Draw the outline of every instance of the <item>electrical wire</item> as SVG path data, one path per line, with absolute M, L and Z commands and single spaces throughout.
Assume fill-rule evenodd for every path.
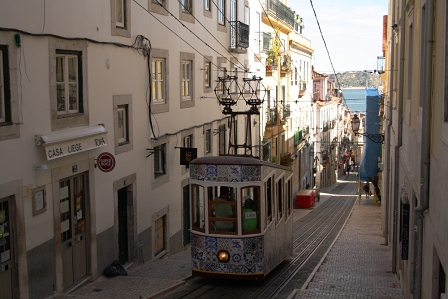
M 330 63 L 332 67 L 333 73 L 335 77 L 336 81 L 338 85 L 338 89 L 341 89 L 341 85 L 339 82 L 337 74 L 336 74 L 334 66 L 332 61 L 331 58 L 328 47 L 327 46 L 319 21 L 314 7 L 313 2 L 314 1 L 310 0 L 310 3 L 316 20 L 319 30 L 321 36 L 327 53 Z M 345 101 L 344 96 L 341 97 L 343 98 L 346 108 L 348 108 L 347 103 L 345 103 Z

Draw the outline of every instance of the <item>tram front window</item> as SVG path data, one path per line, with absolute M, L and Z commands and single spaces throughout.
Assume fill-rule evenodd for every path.
M 211 201 L 209 202 L 210 220 L 210 231 L 219 233 L 224 232 L 236 232 L 236 220 L 235 216 L 236 210 L 236 202 L 232 200 L 231 191 L 228 187 L 222 186 L 220 188 L 220 194 Z
M 260 205 L 260 196 L 259 187 L 249 187 L 241 189 L 241 198 L 243 199 L 242 204 L 242 212 L 243 234 L 247 234 L 256 233 L 260 231 L 260 213 L 259 209 Z
M 191 185 L 191 191 L 192 201 L 191 199 L 192 207 L 191 206 L 193 214 L 192 225 L 192 226 L 194 230 L 204 232 L 205 230 L 205 199 L 204 188 L 203 186 L 195 185 Z

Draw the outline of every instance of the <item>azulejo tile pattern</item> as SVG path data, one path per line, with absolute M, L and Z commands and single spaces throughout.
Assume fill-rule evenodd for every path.
M 195 180 L 205 181 L 230 182 L 242 182 L 261 181 L 261 166 L 249 165 L 226 165 L 204 164 L 191 164 L 190 167 L 190 177 Z
M 194 270 L 207 271 L 217 273 L 257 274 L 263 273 L 263 237 L 245 238 L 220 238 L 191 234 L 191 247 L 192 267 Z M 220 263 L 217 258 L 217 252 L 222 249 L 227 250 L 230 254 L 230 263 Z

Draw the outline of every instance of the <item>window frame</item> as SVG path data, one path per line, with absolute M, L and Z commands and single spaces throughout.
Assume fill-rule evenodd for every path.
M 211 60 L 206 60 L 204 66 L 204 89 L 207 90 L 212 88 L 212 83 L 211 85 L 212 79 L 212 74 L 211 70 L 212 64 Z
M 204 137 L 205 142 L 204 151 L 206 155 L 212 153 L 212 138 L 211 129 L 206 129 L 205 132 L 205 139 Z
M 192 67 L 192 61 L 188 60 L 183 60 L 181 64 L 181 95 L 182 101 L 186 101 L 191 100 L 192 96 L 191 93 L 192 85 L 191 87 Z
M 180 107 L 181 109 L 194 107 L 195 105 L 194 94 L 195 96 L 195 54 L 191 53 L 181 52 L 180 55 L 180 69 L 179 74 L 180 86 Z M 184 78 L 184 69 L 188 64 L 189 78 Z M 188 87 L 188 95 L 184 95 L 187 87 Z M 186 83 L 189 85 L 184 85 Z
M 19 70 L 18 63 L 18 59 L 17 55 L 20 51 L 9 51 L 9 49 L 16 49 L 14 42 L 14 36 L 15 32 L 4 32 L 6 33 L 0 36 L 0 48 L 4 54 L 2 58 L 3 70 L 1 70 L 3 78 L 3 99 L 5 103 L 5 121 L 0 123 L 0 141 L 17 139 L 20 138 L 20 128 L 19 105 L 19 99 L 18 92 L 20 88 L 18 85 L 19 80 L 15 80 L 19 77 L 18 70 Z
M 205 226 L 206 215 L 205 211 L 206 199 L 205 190 L 208 189 L 201 185 L 195 184 L 191 184 L 190 188 L 191 208 L 191 226 L 192 230 L 202 232 L 203 232 L 204 234 L 206 225 Z M 202 203 L 202 212 L 200 208 L 199 206 L 199 210 L 196 210 L 197 205 L 195 199 L 195 195 L 198 194 L 199 196 L 198 200 Z M 198 225 L 197 224 L 196 217 L 199 217 L 198 221 L 200 221 Z M 201 226 L 201 221 L 203 221 L 202 225 Z M 201 195 L 202 193 L 202 197 L 201 199 Z
M 153 169 L 155 179 L 159 178 L 167 174 L 166 167 L 167 163 L 166 158 L 166 143 L 164 143 L 154 147 Z M 158 159 L 156 163 L 156 158 Z M 156 167 L 157 164 L 157 169 Z
M 220 125 L 219 124 L 218 131 L 218 155 L 225 155 L 227 154 L 227 150 L 226 129 L 226 125 L 224 124 Z
M 56 83 L 57 103 L 57 107 L 56 111 L 58 117 L 67 117 L 75 115 L 84 112 L 82 104 L 82 89 L 79 84 L 82 84 L 82 60 L 81 53 L 72 51 L 56 50 Z M 70 90 L 72 85 L 76 85 L 76 109 L 70 109 Z M 58 95 L 59 91 L 58 86 L 64 86 L 64 104 L 66 108 L 63 112 L 59 110 L 59 97 Z M 58 81 L 58 70 L 59 62 L 61 58 L 63 59 L 62 74 L 62 81 Z M 70 74 L 69 60 L 75 59 L 75 66 L 74 70 L 75 74 Z M 75 81 L 70 81 L 70 75 L 75 75 Z
M 165 87 L 166 75 L 166 63 L 165 58 L 153 57 L 151 60 L 151 75 L 152 93 L 151 98 L 153 103 L 157 105 L 163 104 L 166 102 L 165 99 L 166 91 Z M 155 98 L 154 95 L 158 95 L 160 93 L 162 98 Z M 157 90 L 161 88 L 161 91 Z M 160 78 L 159 76 L 160 73 Z
M 80 127 L 89 125 L 89 116 L 88 95 L 86 85 L 83 80 L 87 77 L 87 41 L 83 40 L 66 40 L 54 37 L 49 37 L 49 45 L 48 49 L 49 53 L 50 94 L 50 104 L 51 126 L 52 131 L 59 131 L 64 129 Z M 78 98 L 81 107 L 79 113 L 66 115 L 58 115 L 57 110 L 57 103 L 56 70 L 56 54 L 72 54 L 74 53 L 79 54 L 78 59 Z
M 0 45 L 0 126 L 8 125 L 12 125 L 11 118 L 11 102 L 10 81 L 10 75 L 9 58 L 8 47 L 5 45 Z
M 122 7 L 123 11 L 122 16 L 124 21 L 118 24 L 117 23 L 117 5 L 119 0 L 110 0 L 111 12 L 111 36 L 118 36 L 130 38 L 131 36 L 131 0 L 122 0 Z
M 132 95 L 113 95 L 113 105 L 114 112 L 113 110 L 114 120 L 114 144 L 115 154 L 117 155 L 127 151 L 133 150 L 133 127 L 132 104 Z M 125 107 L 127 111 L 126 110 L 127 124 L 127 141 L 121 141 L 119 137 L 119 132 L 120 128 L 119 123 L 118 111 L 120 107 Z
M 224 26 L 226 25 L 225 18 L 225 12 L 226 14 L 225 7 L 225 0 L 218 0 L 217 3 L 217 16 L 218 24 L 222 26 Z

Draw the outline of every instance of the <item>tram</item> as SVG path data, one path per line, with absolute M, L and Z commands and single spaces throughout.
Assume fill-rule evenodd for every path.
M 291 168 L 263 161 L 252 157 L 238 156 L 214 156 L 194 159 L 189 163 L 190 173 L 191 243 L 192 273 L 195 276 L 247 280 L 263 280 L 266 275 L 284 260 L 292 254 L 293 248 L 293 197 L 292 193 L 293 175 Z

